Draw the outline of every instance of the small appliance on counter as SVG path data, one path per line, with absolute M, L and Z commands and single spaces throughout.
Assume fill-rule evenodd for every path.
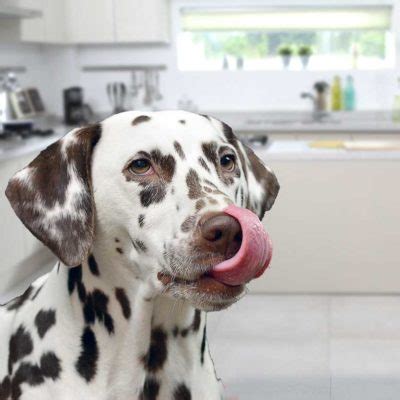
M 93 113 L 89 106 L 83 102 L 83 89 L 80 87 L 70 87 L 63 90 L 64 114 L 64 122 L 68 125 L 79 125 L 88 122 Z
M 44 114 L 45 110 L 39 91 L 35 88 L 21 88 L 15 74 L 11 72 L 5 77 L 0 77 L 0 135 L 7 135 L 19 131 L 32 131 L 33 127 L 33 123 L 32 118 L 37 117 Z

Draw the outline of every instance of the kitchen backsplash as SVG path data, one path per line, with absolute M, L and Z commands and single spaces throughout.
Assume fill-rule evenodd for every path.
M 266 72 L 258 71 L 246 72 L 242 71 L 218 72 L 183 72 L 178 70 L 176 60 L 176 50 L 174 45 L 97 45 L 75 46 L 51 46 L 23 44 L 0 44 L 0 66 L 26 65 L 27 72 L 19 76 L 22 85 L 33 85 L 40 88 L 49 113 L 62 115 L 62 89 L 72 85 L 79 85 L 84 88 L 86 101 L 98 112 L 109 112 L 110 106 L 106 93 L 106 83 L 112 81 L 121 81 L 130 84 L 130 72 L 82 72 L 82 67 L 90 65 L 102 65 L 165 64 L 167 69 L 161 73 L 160 86 L 164 99 L 157 104 L 159 108 L 177 108 L 178 102 L 184 97 L 189 98 L 201 110 L 308 110 L 312 107 L 307 100 L 300 99 L 300 92 L 309 90 L 317 79 L 331 81 L 336 72 L 294 71 L 288 72 L 274 71 Z M 386 110 L 392 107 L 398 72 L 394 70 L 352 72 L 357 92 L 357 109 L 372 110 Z M 341 76 L 345 76 L 347 71 L 337 71 Z

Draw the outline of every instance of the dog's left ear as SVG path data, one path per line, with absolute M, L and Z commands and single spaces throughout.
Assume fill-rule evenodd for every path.
M 259 216 L 260 220 L 264 217 L 265 212 L 272 208 L 279 191 L 280 186 L 274 172 L 264 165 L 264 164 L 253 151 L 247 145 L 242 144 L 249 162 L 247 166 L 250 166 L 247 176 L 249 192 L 247 208 L 251 209 Z
M 40 153 L 29 165 L 20 171 L 10 180 L 6 191 L 6 195 L 17 215 L 26 227 L 41 241 L 52 250 L 59 259 L 68 266 L 75 266 L 79 264 L 87 257 L 92 245 L 94 234 L 94 228 L 95 210 L 91 177 L 91 164 L 92 152 L 101 134 L 101 124 L 97 124 L 79 129 L 75 129 Z
M 266 167 L 263 163 L 252 150 L 238 139 L 230 126 L 223 122 L 219 121 L 223 133 L 227 141 L 237 149 L 248 185 L 248 194 L 244 201 L 246 207 L 256 213 L 261 220 L 264 216 L 265 212 L 272 207 L 277 196 L 280 188 L 278 181 L 273 171 Z M 217 119 L 208 117 L 212 123 Z

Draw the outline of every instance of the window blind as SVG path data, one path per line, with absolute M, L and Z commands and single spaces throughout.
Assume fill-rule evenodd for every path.
M 182 21 L 182 29 L 186 31 L 287 31 L 344 30 L 386 30 L 391 28 L 392 6 L 366 6 L 364 7 L 321 7 L 317 8 L 311 7 L 294 8 L 252 9 L 213 9 L 185 8 L 181 10 Z

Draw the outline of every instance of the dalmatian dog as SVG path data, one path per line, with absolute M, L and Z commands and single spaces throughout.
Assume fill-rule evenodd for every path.
M 229 126 L 211 117 L 181 111 L 129 112 L 115 115 L 97 124 L 74 130 L 50 146 L 10 180 L 6 194 L 17 215 L 31 232 L 55 253 L 60 260 L 51 272 L 35 281 L 25 293 L 0 308 L 0 400 L 155 400 L 221 400 L 222 393 L 208 349 L 206 333 L 206 313 L 227 308 L 243 296 L 247 282 L 263 273 L 271 257 L 271 243 L 259 220 L 273 204 L 279 189 L 276 177 L 234 134 Z

